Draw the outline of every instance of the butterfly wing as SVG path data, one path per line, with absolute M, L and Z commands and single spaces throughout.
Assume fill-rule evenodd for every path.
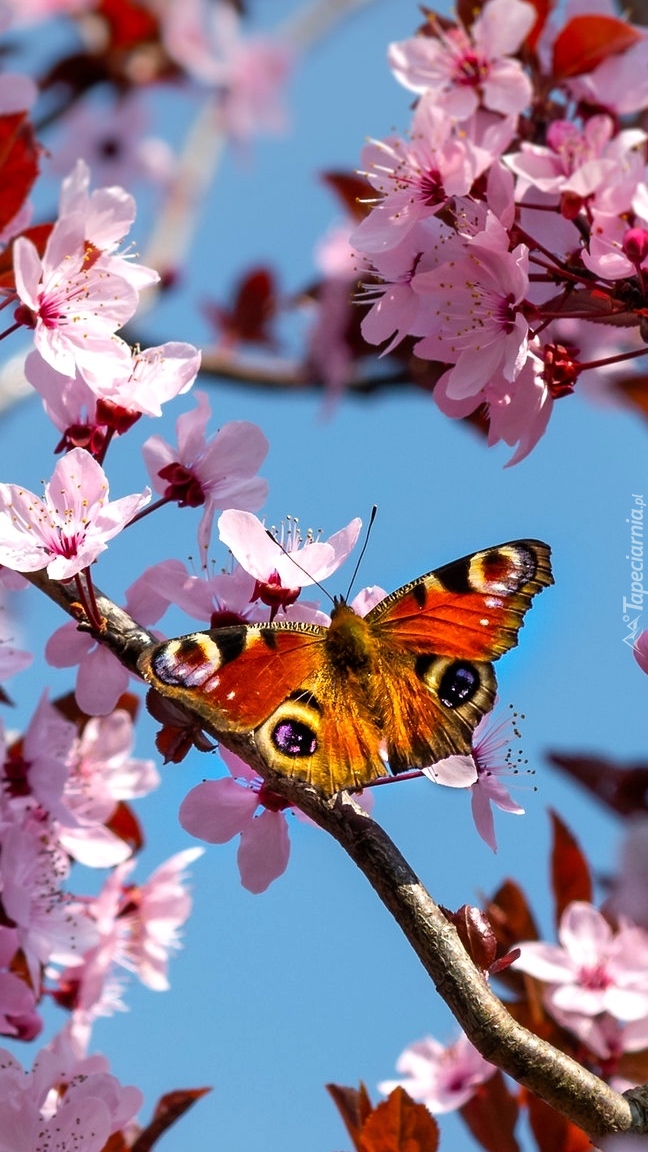
M 339 671 L 326 657 L 325 640 L 329 630 L 310 624 L 280 622 L 267 625 L 241 625 L 197 633 L 152 646 L 140 656 L 139 671 L 156 690 L 196 713 L 216 732 L 254 733 L 255 744 L 271 769 L 313 784 L 329 795 L 344 788 L 358 787 L 387 771 L 379 753 L 380 736 L 363 694 L 348 692 Z
M 384 732 L 391 771 L 399 772 L 411 767 L 423 767 L 453 753 L 469 752 L 472 733 L 480 718 L 492 708 L 497 687 L 492 662 L 517 643 L 518 632 L 534 595 L 552 582 L 549 547 L 538 540 L 520 540 L 472 554 L 417 579 L 383 599 L 365 618 L 379 641 L 381 679 L 383 683 Z
M 427 765 L 452 753 L 468 753 L 477 721 L 492 707 L 496 688 L 492 661 L 517 642 L 517 634 L 534 594 L 552 581 L 548 546 L 536 541 L 518 541 L 469 556 L 421 577 L 384 599 L 363 619 L 344 603 L 336 603 L 329 628 L 286 622 L 221 628 L 154 645 L 141 656 L 138 669 L 157 690 L 195 712 L 216 732 L 253 733 L 256 745 L 269 767 L 314 784 L 327 794 L 366 783 L 385 773 L 384 751 L 394 772 Z

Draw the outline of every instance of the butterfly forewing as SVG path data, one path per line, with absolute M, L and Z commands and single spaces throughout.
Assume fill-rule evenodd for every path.
M 301 624 L 281 625 L 241 625 L 192 634 L 154 646 L 144 652 L 139 663 L 139 670 L 157 690 L 192 709 L 217 730 L 249 731 L 257 728 L 296 688 L 310 678 L 321 660 L 321 649 L 326 630 L 314 625 Z
M 512 542 L 476 553 L 428 573 L 386 597 L 367 615 L 367 621 L 387 636 L 392 644 L 412 651 L 471 660 L 493 660 L 515 645 L 518 633 L 533 596 L 552 581 L 549 548 L 541 541 L 525 541 Z

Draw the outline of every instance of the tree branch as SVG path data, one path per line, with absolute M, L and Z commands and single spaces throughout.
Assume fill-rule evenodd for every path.
M 475 1047 L 481 1054 L 585 1131 L 594 1140 L 615 1132 L 648 1133 L 648 1104 L 640 1090 L 631 1090 L 625 1098 L 564 1053 L 534 1035 L 512 1018 L 465 950 L 456 931 L 382 828 L 344 792 L 326 800 L 315 788 L 270 771 L 256 747 L 254 734 L 238 735 L 213 729 L 210 734 L 245 760 L 281 795 L 297 806 L 338 841 L 365 876 L 401 928 L 441 996 Z M 130 671 L 136 672 L 138 655 L 155 638 L 97 590 L 97 602 L 105 618 L 105 628 L 97 639 L 108 646 Z M 74 616 L 75 591 L 73 584 L 57 584 L 41 572 L 26 575 L 29 581 Z

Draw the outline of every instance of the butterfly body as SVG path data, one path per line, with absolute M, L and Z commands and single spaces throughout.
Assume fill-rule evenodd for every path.
M 342 599 L 335 599 L 329 627 L 296 622 L 237 625 L 183 637 L 146 649 L 139 662 L 140 672 L 160 692 L 193 710 L 216 732 L 251 733 L 264 761 L 275 771 L 311 782 L 329 795 L 343 788 L 359 787 L 386 773 L 386 760 L 392 773 L 430 764 L 453 753 L 468 753 L 478 720 L 492 707 L 497 687 L 492 662 L 512 646 L 534 594 L 552 582 L 548 547 L 537 541 L 517 541 L 479 552 L 423 576 L 383 599 L 364 618 Z

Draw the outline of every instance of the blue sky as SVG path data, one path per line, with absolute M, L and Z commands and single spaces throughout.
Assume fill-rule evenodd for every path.
M 497 816 L 499 854 L 492 854 L 473 829 L 467 795 L 419 781 L 378 791 L 375 813 L 436 898 L 449 907 L 477 901 L 513 874 L 528 887 L 544 929 L 551 931 L 551 907 L 547 892 L 548 807 L 557 807 L 579 837 L 601 876 L 614 867 L 618 825 L 546 766 L 544 750 L 591 751 L 628 760 L 645 756 L 646 681 L 623 642 L 622 600 L 628 589 L 629 516 L 634 494 L 648 492 L 645 427 L 620 408 L 595 406 L 577 396 L 558 403 L 548 432 L 528 461 L 505 470 L 508 451 L 488 450 L 470 431 L 443 418 L 430 399 L 412 392 L 345 402 L 326 420 L 318 397 L 268 394 L 208 383 L 215 427 L 233 419 L 255 420 L 270 439 L 268 521 L 290 514 L 328 534 L 377 504 L 380 509 L 358 580 L 392 589 L 425 571 L 479 548 L 524 536 L 544 538 L 553 548 L 556 584 L 535 601 L 516 649 L 499 664 L 500 699 L 525 714 L 522 742 L 535 778 L 521 778 L 515 796 L 527 809 L 526 817 Z M 195 909 L 171 972 L 172 990 L 163 996 L 133 985 L 127 997 L 131 1013 L 97 1023 L 93 1047 L 108 1054 L 116 1076 L 145 1090 L 147 1117 L 159 1095 L 175 1087 L 213 1084 L 213 1092 L 163 1138 L 160 1150 L 227 1148 L 229 1152 L 332 1152 L 350 1146 L 322 1085 L 328 1081 L 370 1087 L 393 1074 L 395 1059 L 406 1044 L 427 1034 L 451 1041 L 457 1029 L 395 925 L 335 842 L 292 820 L 289 870 L 262 896 L 250 896 L 239 884 L 234 844 L 209 848 L 193 868 Z M 285 141 L 262 141 L 245 164 L 227 156 L 198 232 L 186 289 L 146 321 L 151 339 L 207 339 L 198 306 L 207 294 L 221 297 L 242 268 L 263 258 L 277 264 L 287 293 L 313 277 L 312 246 L 337 215 L 334 199 L 316 180 L 317 171 L 354 167 L 365 137 L 407 127 L 409 98 L 392 79 L 385 62 L 386 44 L 413 31 L 420 11 L 397 0 L 378 0 L 313 51 L 292 82 L 293 132 Z M 143 567 L 160 559 L 196 555 L 197 513 L 167 508 L 113 545 L 96 570 L 97 582 L 117 600 Z M 148 837 L 135 877 L 142 879 L 167 856 L 195 842 L 177 824 L 178 805 L 190 787 L 218 767 L 197 752 L 181 765 L 165 768 L 160 791 L 136 805 Z M 52 432 L 34 398 L 4 416 L 1 478 L 35 488 L 51 471 Z M 133 445 L 157 431 L 171 438 L 174 419 L 194 404 L 189 394 L 160 421 L 141 425 L 111 452 L 108 467 L 114 496 L 143 488 L 146 473 Z M 55 608 L 30 592 L 16 606 L 24 640 L 38 651 L 61 620 Z M 58 692 L 69 688 L 69 678 L 40 666 L 14 681 L 15 724 L 25 721 L 46 679 Z M 443 1147 L 460 1152 L 475 1147 L 454 1119 L 446 1120 Z M 138 754 L 151 756 L 154 725 L 148 719 L 141 725 Z M 167 632 L 192 630 L 195 624 L 178 614 L 163 621 Z M 185 111 L 167 101 L 161 113 L 179 127 Z M 346 588 L 351 565 L 329 582 L 332 593 Z M 292 7 L 275 0 L 267 26 Z M 50 1013 L 50 1030 L 61 1026 L 63 1015 Z

